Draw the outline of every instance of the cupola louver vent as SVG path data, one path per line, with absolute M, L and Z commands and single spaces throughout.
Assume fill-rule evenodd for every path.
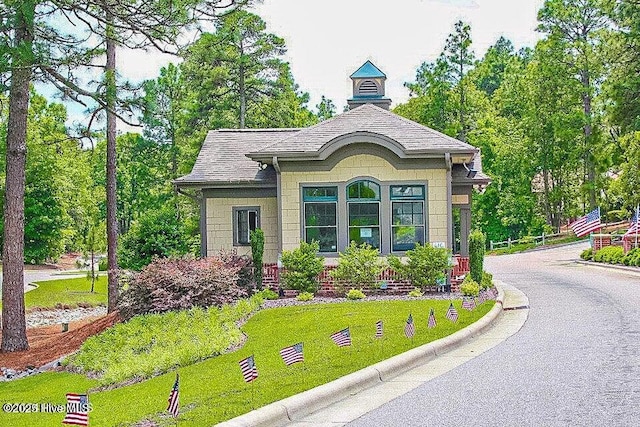
M 359 95 L 377 95 L 378 93 L 378 88 L 375 82 L 370 80 L 364 80 L 359 86 L 358 91 Z

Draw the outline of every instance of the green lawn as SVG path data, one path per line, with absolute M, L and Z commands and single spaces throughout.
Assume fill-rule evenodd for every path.
M 460 309 L 460 300 L 455 303 L 460 315 L 458 323 L 454 324 L 444 318 L 449 302 L 442 300 L 412 300 L 402 301 L 350 302 L 301 306 L 264 310 L 256 314 L 242 328 L 249 338 L 241 349 L 180 369 L 180 426 L 195 426 L 212 425 L 269 403 L 311 388 L 423 344 L 448 335 L 468 325 L 488 312 L 493 305 L 492 301 L 484 303 L 472 312 Z M 175 378 L 175 371 L 146 381 L 114 390 L 90 393 L 90 401 L 94 408 L 90 415 L 90 426 L 109 426 L 130 425 L 145 418 L 154 419 L 162 425 L 175 425 L 174 421 L 166 417 L 167 399 Z M 12 382 L 0 383 L 0 402 L 46 402 L 62 404 L 66 392 L 84 393 L 98 382 L 77 374 L 63 373 L 48 373 Z M 60 424 L 64 414 L 25 414 L 19 415 L 0 413 L 0 425 L 23 426 L 47 426 Z M 305 361 L 288 367 L 281 360 L 278 350 L 303 340 Z M 250 354 L 254 354 L 260 378 L 250 384 L 245 384 L 237 362 Z M 329 338 L 330 334 L 347 326 L 351 328 L 353 346 L 339 348 Z M 402 332 L 409 312 L 413 314 L 417 332 L 413 340 L 407 339 Z M 374 338 L 376 320 L 384 320 L 385 337 L 381 339 Z M 435 329 L 427 329 L 429 308 L 434 308 L 438 324 Z
M 91 287 L 91 280 L 85 277 L 75 278 L 69 278 L 57 280 L 36 282 L 39 287 L 25 294 L 25 305 L 27 309 L 36 307 L 49 308 L 55 308 L 56 304 L 60 304 L 65 306 L 76 307 L 80 304 L 88 304 L 94 306 L 107 303 L 107 278 L 105 274 L 96 280 L 94 292 L 90 293 Z

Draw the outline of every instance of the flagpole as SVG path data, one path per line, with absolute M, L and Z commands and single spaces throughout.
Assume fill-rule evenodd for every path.
M 636 208 L 636 219 L 635 242 L 635 248 L 638 248 L 638 235 L 640 232 L 640 203 Z

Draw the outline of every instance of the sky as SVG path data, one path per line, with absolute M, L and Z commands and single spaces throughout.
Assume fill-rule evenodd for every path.
M 487 49 L 502 35 L 511 40 L 517 50 L 524 46 L 533 47 L 541 35 L 535 31 L 537 13 L 545 0 L 300 0 L 265 0 L 252 9 L 266 21 L 268 31 L 285 39 L 287 51 L 284 59 L 290 63 L 294 78 L 301 91 L 310 93 L 309 107 L 313 109 L 323 95 L 332 100 L 340 113 L 352 90 L 349 76 L 369 59 L 387 75 L 386 95 L 392 99 L 392 107 L 407 100 L 410 94 L 403 84 L 414 80 L 417 68 L 425 61 L 434 61 L 443 49 L 446 37 L 453 32 L 455 21 L 462 20 L 471 25 L 472 48 L 477 58 L 481 58 Z M 156 54 L 135 52 L 119 52 L 118 63 L 123 76 L 133 81 L 158 77 L 160 68 L 176 58 Z

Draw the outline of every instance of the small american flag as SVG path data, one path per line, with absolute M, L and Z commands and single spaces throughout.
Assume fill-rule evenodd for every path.
M 297 362 L 304 362 L 303 351 L 303 343 L 301 342 L 294 345 L 284 348 L 280 350 L 280 354 L 284 362 L 288 366 Z
M 349 327 L 348 327 L 344 329 L 337 332 L 336 332 L 330 336 L 334 343 L 340 347 L 345 346 L 350 346 L 351 344 L 351 338 L 350 334 Z
M 168 406 L 167 411 L 172 414 L 173 417 L 178 417 L 179 411 L 179 376 L 176 372 L 176 379 L 168 399 Z
M 435 328 L 437 324 L 436 321 L 434 312 L 433 308 L 431 308 L 428 320 L 428 328 Z
M 254 356 L 252 355 L 244 359 L 239 362 L 241 369 L 244 381 L 248 383 L 254 381 L 258 376 L 257 366 L 255 365 Z
M 377 338 L 381 338 L 383 335 L 383 322 L 384 321 L 380 320 L 376 322 L 376 330 L 375 337 Z
M 404 332 L 407 338 L 412 338 L 415 334 L 415 327 L 412 316 L 410 313 L 405 325 Z
M 452 302 L 451 302 L 449 307 L 446 313 L 446 318 L 453 322 L 457 322 L 458 318 L 458 313 L 454 306 Z
M 64 424 L 68 424 L 84 426 L 88 426 L 88 413 L 89 409 L 88 396 L 85 394 L 66 393 L 67 406 L 66 409 L 67 411 L 65 417 L 62 422 Z
M 487 298 L 487 296 L 485 290 L 483 290 L 479 292 L 478 301 L 479 304 L 481 304 L 485 302 Z
M 463 297 L 462 308 L 468 310 L 474 310 L 476 306 L 475 301 L 473 298 L 469 297 Z
M 577 237 L 582 237 L 588 234 L 601 228 L 600 208 L 598 207 L 584 216 L 573 222 L 573 223 L 568 226 L 573 230 Z
M 630 227 L 625 234 L 625 236 L 635 234 L 640 234 L 640 206 L 637 206 L 634 214 L 631 220 L 630 221 Z

